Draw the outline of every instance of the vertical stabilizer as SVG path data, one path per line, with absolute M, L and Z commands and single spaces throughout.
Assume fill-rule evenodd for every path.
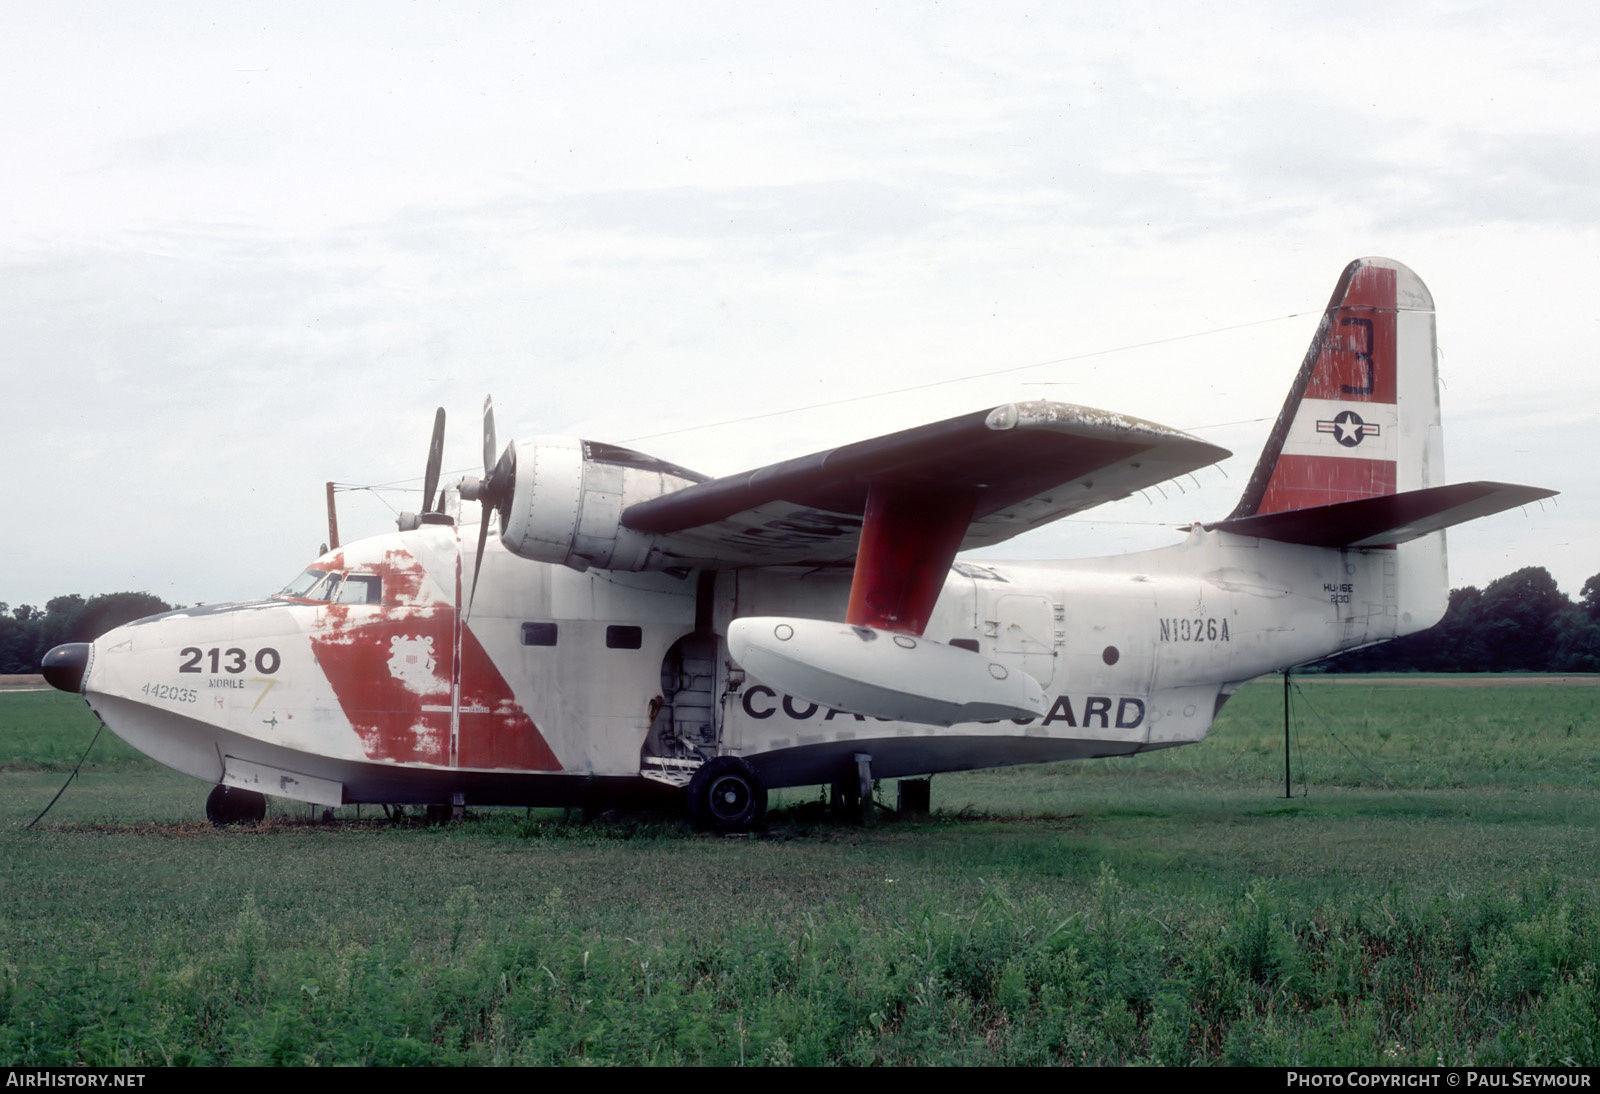
M 1245 492 L 1231 518 L 1273 514 L 1444 484 L 1436 373 L 1434 306 L 1427 288 L 1410 269 L 1389 259 L 1369 258 L 1353 261 L 1343 272 Z
M 1445 484 L 1437 377 L 1434 304 L 1428 289 L 1412 270 L 1388 258 L 1364 258 L 1351 263 L 1343 272 L 1246 489 L 1231 518 L 1265 516 L 1437 486 Z M 1449 598 L 1444 533 L 1438 532 L 1394 548 L 1396 558 L 1385 564 L 1385 598 L 1393 607 L 1397 635 L 1424 629 L 1440 619 Z

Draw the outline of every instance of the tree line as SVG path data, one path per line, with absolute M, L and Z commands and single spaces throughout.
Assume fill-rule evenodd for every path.
M 139 592 L 121 592 L 94 596 L 86 600 L 81 595 L 73 594 L 51 598 L 43 609 L 25 603 L 14 608 L 0 601 L 0 674 L 30 674 L 38 672 L 41 659 L 55 645 L 68 642 L 91 641 L 110 630 L 132 620 L 171 610 L 172 606 L 151 594 Z
M 1588 578 L 1576 603 L 1563 593 L 1545 567 L 1527 567 L 1493 581 L 1481 590 L 1473 586 L 1451 590 L 1447 611 L 1438 625 L 1426 631 L 1333 657 L 1312 667 L 1333 672 L 1600 672 L 1600 573 Z
M 1432 672 L 1600 672 L 1600 573 L 1587 579 L 1575 604 L 1543 567 L 1527 567 L 1493 581 L 1482 590 L 1471 586 L 1452 590 L 1444 619 L 1431 630 L 1331 658 L 1311 668 L 1333 672 L 1411 671 Z M 40 660 L 51 647 L 64 642 L 89 641 L 126 622 L 173 608 L 149 593 L 121 592 L 85 598 L 76 594 L 52 598 L 42 610 L 26 604 L 14 608 L 0 601 L 0 674 L 37 673 Z

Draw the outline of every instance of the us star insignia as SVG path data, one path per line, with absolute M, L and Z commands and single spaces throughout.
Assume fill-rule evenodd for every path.
M 1360 444 L 1365 437 L 1379 435 L 1380 428 L 1377 424 L 1365 422 L 1357 413 L 1351 410 L 1343 410 L 1331 420 L 1318 420 L 1317 425 L 1317 432 L 1333 434 L 1337 442 L 1344 447 L 1354 447 Z

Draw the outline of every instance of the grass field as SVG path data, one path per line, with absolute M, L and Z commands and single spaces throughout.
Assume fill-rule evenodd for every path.
M 1331 1064 L 1600 1063 L 1600 686 L 1431 687 L 1372 677 L 1358 684 L 1306 680 L 1296 701 L 1295 798 L 1284 799 L 1280 686 L 1253 684 L 1228 705 L 1207 743 L 1137 758 L 936 777 L 933 818 L 858 829 L 826 822 L 809 793 L 788 793 L 762 837 L 695 835 L 674 817 L 641 816 L 581 823 L 557 811 L 487 810 L 450 829 L 387 824 L 367 810 L 319 826 L 307 807 L 278 802 L 261 829 L 216 831 L 200 820 L 206 786 L 155 767 L 104 734 L 83 773 L 38 828 L 23 828 L 58 789 L 95 729 L 82 703 L 58 693 L 0 695 L 0 1058 L 12 1064 L 315 1063 L 1278 1063 Z

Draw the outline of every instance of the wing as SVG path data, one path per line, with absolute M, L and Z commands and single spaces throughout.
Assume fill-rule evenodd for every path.
M 657 547 L 687 566 L 821 565 L 854 559 L 870 495 L 875 491 L 913 494 L 938 507 L 942 498 L 970 495 L 973 507 L 957 549 L 984 547 L 1220 460 L 1230 453 L 1177 430 L 1128 416 L 1067 404 L 1040 401 L 1005 405 L 708 481 L 625 509 L 622 524 L 655 536 Z
M 654 548 L 676 565 L 703 568 L 856 563 L 850 620 L 920 632 L 956 551 L 988 545 L 1215 462 L 1230 453 L 1172 428 L 1126 416 L 1072 405 L 1043 401 L 1009 404 L 698 484 L 627 508 L 620 518 L 625 526 L 653 536 Z

